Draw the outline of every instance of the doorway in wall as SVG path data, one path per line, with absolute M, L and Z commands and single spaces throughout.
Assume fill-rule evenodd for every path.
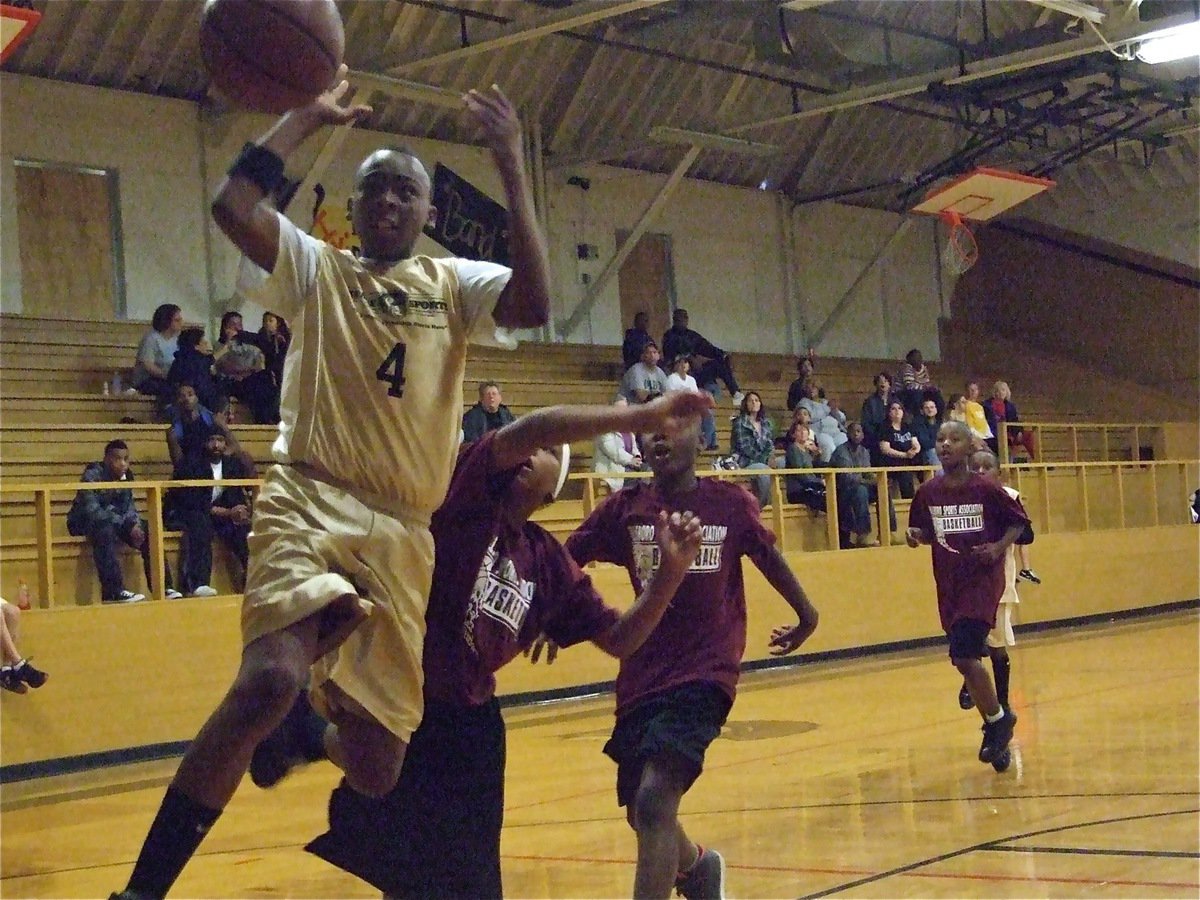
M 632 327 L 633 317 L 637 312 L 645 311 L 649 318 L 648 330 L 657 343 L 671 324 L 671 317 L 676 301 L 671 242 L 669 234 L 642 234 L 634 249 L 624 261 L 618 274 L 622 330 Z M 617 236 L 618 246 L 622 245 L 631 232 L 618 229 Z

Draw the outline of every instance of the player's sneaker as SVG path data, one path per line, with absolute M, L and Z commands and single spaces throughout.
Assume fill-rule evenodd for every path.
M 974 701 L 972 699 L 965 683 L 964 683 L 960 689 L 958 696 L 958 702 L 961 709 L 966 710 L 971 710 L 974 706 Z
M 721 854 L 711 849 L 702 849 L 699 858 L 687 875 L 677 880 L 675 886 L 677 894 L 688 900 L 724 900 L 725 862 Z
M 294 766 L 323 758 L 323 751 L 309 746 L 313 719 L 319 719 L 309 703 L 306 692 L 302 691 L 282 722 L 254 750 L 249 769 L 251 780 L 258 787 L 264 789 L 272 787 L 288 775 Z
M 44 685 L 48 678 L 48 674 L 32 666 L 27 658 L 17 663 L 12 669 L 13 674 L 17 679 L 33 688 L 37 689 Z
M 993 760 L 991 764 L 997 773 L 1001 773 L 1006 772 L 1011 765 L 1012 759 L 1012 754 L 1010 749 L 1006 748 L 1000 755 Z
M 1037 585 L 1041 585 L 1041 579 L 1032 569 L 1026 568 L 1019 571 L 1018 578 L 1023 579 Z
M 1003 710 L 1002 718 L 993 723 L 984 723 L 983 728 L 983 740 L 978 757 L 981 762 L 991 763 L 1005 752 L 1012 738 L 1017 718 L 1011 710 Z
M 17 674 L 13 667 L 9 666 L 0 667 L 0 688 L 13 692 L 21 694 L 25 693 L 29 690 L 26 685 Z

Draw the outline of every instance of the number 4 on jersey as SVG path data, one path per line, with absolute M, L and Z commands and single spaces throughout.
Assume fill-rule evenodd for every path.
M 396 343 L 392 350 L 379 367 L 376 373 L 377 379 L 389 383 L 388 395 L 397 398 L 402 397 L 405 380 L 403 372 L 405 363 L 406 347 L 405 343 Z

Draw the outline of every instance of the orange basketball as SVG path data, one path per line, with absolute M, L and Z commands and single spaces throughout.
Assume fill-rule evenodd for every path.
M 205 0 L 200 27 L 200 48 L 204 64 L 214 86 L 228 98 L 249 109 L 278 114 L 305 104 L 332 86 L 337 71 L 342 62 L 344 49 L 344 29 L 334 0 Z

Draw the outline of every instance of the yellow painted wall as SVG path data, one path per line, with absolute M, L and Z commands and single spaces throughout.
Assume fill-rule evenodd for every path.
M 225 691 L 236 670 L 240 646 L 236 599 L 147 603 L 124 607 L 83 607 L 32 611 L 24 616 L 21 644 L 52 676 L 46 687 L 23 696 L 4 694 L 0 710 L 0 763 L 7 765 L 190 738 Z M 1036 622 L 1200 598 L 1200 527 L 1171 526 L 1074 534 L 1041 535 L 1030 551 L 1044 585 L 1023 587 L 1019 622 Z M 859 551 L 788 553 L 788 557 L 821 613 L 820 628 L 804 649 L 813 653 L 939 635 L 928 550 L 893 547 Z M 566 650 L 552 668 L 517 660 L 500 673 L 501 694 L 545 690 L 614 679 L 617 663 L 589 645 Z M 747 660 L 766 659 L 766 643 L 772 627 L 793 620 L 791 611 L 751 566 L 746 578 L 750 604 Z M 630 591 L 624 572 L 608 566 L 592 570 L 599 589 L 614 605 L 628 604 Z

